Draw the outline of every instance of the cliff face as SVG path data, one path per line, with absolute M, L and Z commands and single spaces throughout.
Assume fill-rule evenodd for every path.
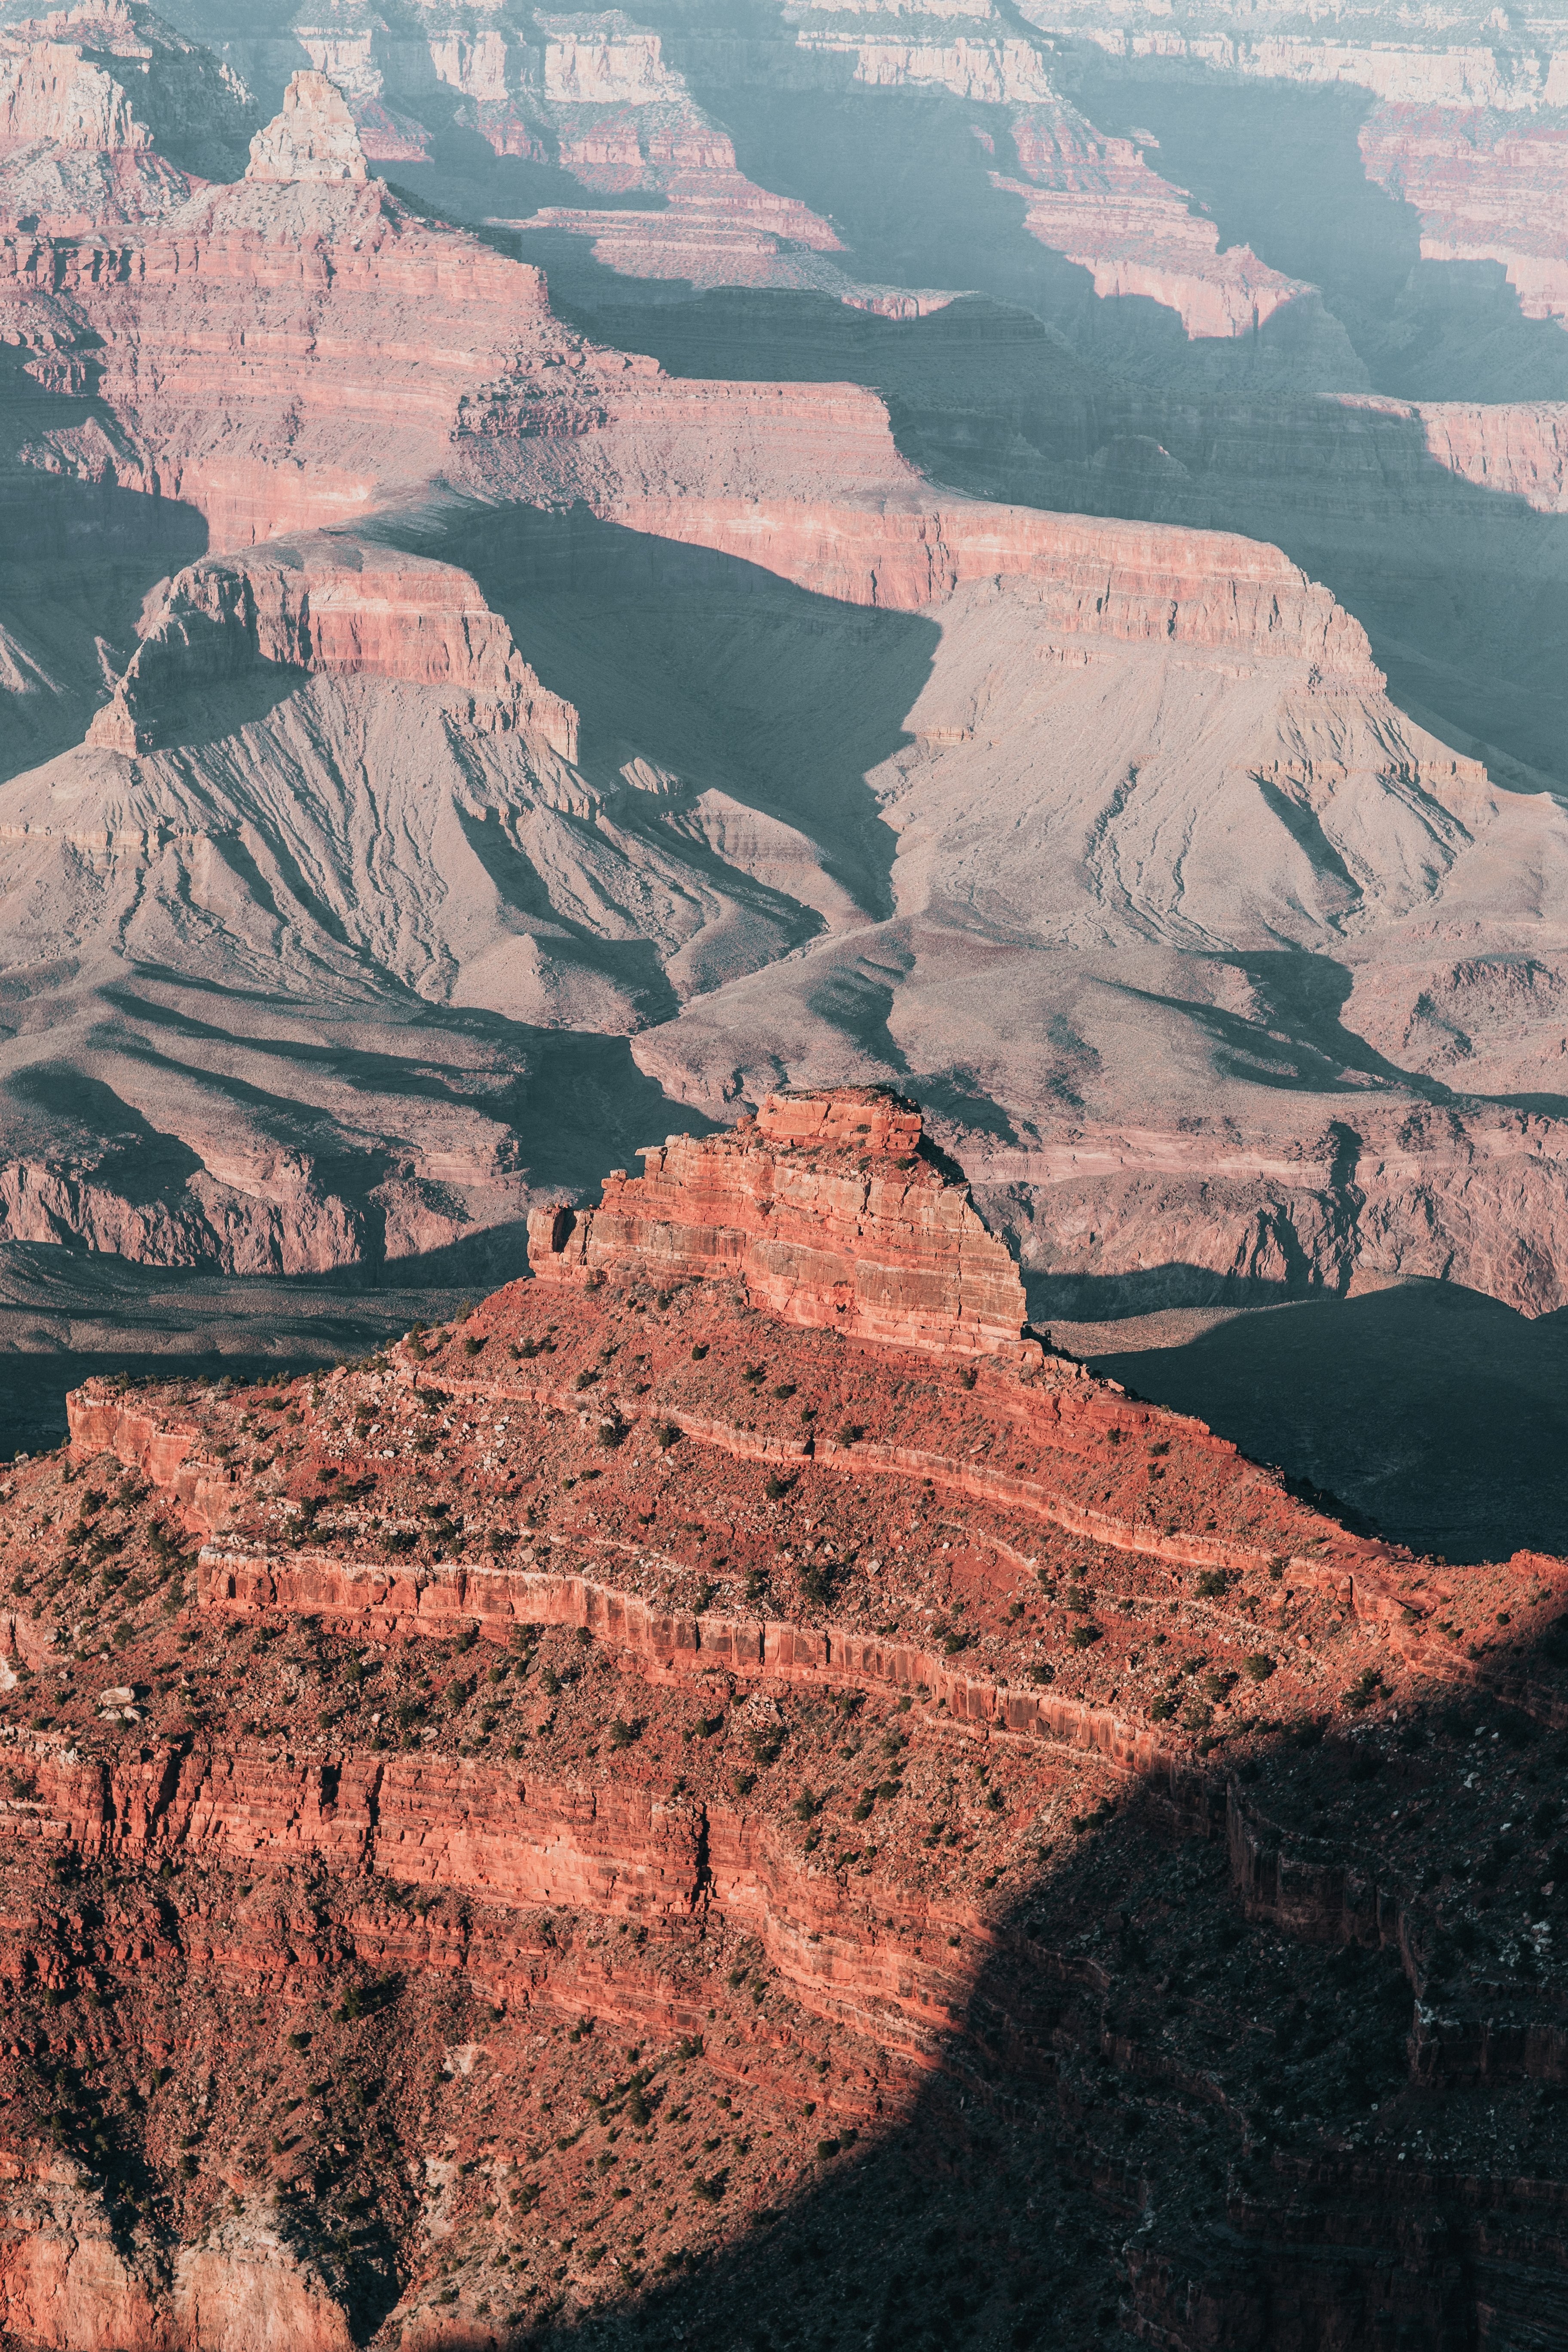
M 279 115 L 253 139 L 246 177 L 254 183 L 363 184 L 368 177 L 367 163 L 345 100 L 324 74 L 298 72 L 289 82 Z
M 814 502 L 637 499 L 627 499 L 619 509 L 634 526 L 723 549 L 847 602 L 912 610 L 942 602 L 967 584 L 997 578 L 1024 583 L 1038 611 L 1042 635 L 1180 644 L 1305 663 L 1335 683 L 1376 690 L 1383 683 L 1358 624 L 1275 549 L 1237 537 L 963 504 L 925 513 L 900 506 L 823 507 Z
M 1050 2336 L 1121 2301 L 1131 2329 L 1231 2352 L 1293 2327 L 1310 2352 L 1374 2345 L 1391 2302 L 1457 2348 L 1483 2310 L 1544 2326 L 1568 2269 L 1554 2089 L 1568 2065 L 1550 1927 L 1562 1860 L 1541 1745 L 1568 1721 L 1560 1630 L 1568 1566 L 1542 1557 L 1457 1570 L 1346 1534 L 1194 1423 L 1138 1403 L 1038 1347 L 900 1347 L 845 1329 L 830 1298 L 798 1288 L 780 1318 L 715 1265 L 715 1167 L 670 1150 L 653 1177 L 667 1233 L 708 1235 L 700 1266 L 636 1239 L 586 1282 L 522 1282 L 364 1367 L 276 1385 L 93 1383 L 71 1399 L 71 1448 L 6 1474 L 0 1695 L 0 1964 L 15 2028 L 0 2085 L 0 2294 L 14 2336 L 63 2352 L 527 2341 L 546 2318 L 606 2346 L 629 2321 L 655 2346 L 903 2306 L 977 2247 L 964 2304 L 976 2326 Z M 863 1092 L 776 1100 L 730 1174 L 770 1154 L 776 1178 L 920 1140 L 903 1104 Z M 931 1224 L 910 1190 L 882 1213 L 918 1307 Z M 1440 2225 L 1448 2254 L 1436 2299 L 1426 2235 Z
M 1568 269 L 1563 256 L 1568 223 L 1568 130 L 1558 121 L 1539 123 L 1472 107 L 1379 106 L 1360 132 L 1369 178 L 1397 191 L 1420 215 L 1421 254 L 1426 260 L 1500 263 L 1526 318 L 1542 319 L 1568 317 Z
M 44 144 L 67 151 L 144 153 L 156 143 L 175 166 L 217 177 L 238 163 L 255 116 L 254 103 L 241 81 L 200 44 L 181 38 L 138 0 L 85 0 L 85 4 L 34 19 L 10 22 L 0 33 L 0 187 L 9 176 L 13 160 L 5 150 Z
M 1245 246 L 1229 245 L 1222 256 L 1218 226 L 1195 215 L 1185 193 L 1161 180 L 1137 148 L 1125 139 L 1100 139 L 1083 118 L 1061 108 L 1018 112 L 1012 122 L 1012 140 L 1024 179 L 994 175 L 996 188 L 1025 198 L 1027 233 L 1090 271 L 1100 299 L 1144 298 L 1178 312 L 1188 337 L 1229 338 L 1258 331 L 1287 303 L 1311 298 L 1313 289 L 1267 267 Z
M 577 713 L 562 698 L 549 694 L 519 653 L 503 621 L 486 607 L 471 579 L 458 570 L 339 538 L 301 543 L 272 561 L 214 562 L 187 570 L 171 582 L 112 699 L 94 719 L 89 742 L 130 752 L 147 748 L 153 734 L 135 716 L 142 705 L 166 724 L 184 688 L 237 676 L 254 662 L 326 675 L 363 677 L 437 688 L 466 726 L 477 730 L 528 728 L 569 762 L 576 757 Z
M 530 1260 L 536 1278 L 602 1278 L 606 1269 L 634 1266 L 674 1279 L 738 1276 L 756 1302 L 793 1321 L 838 1329 L 846 1335 L 954 1351 L 999 1353 L 1027 1360 L 1022 1285 L 1004 1246 L 988 1234 L 968 1202 L 966 1187 L 947 1181 L 921 1154 L 920 1108 L 873 1090 L 830 1095 L 771 1096 L 729 1136 L 699 1143 L 681 1138 L 647 1151 L 641 1179 L 608 1178 L 600 1208 L 582 1214 L 546 1206 L 530 1215 Z

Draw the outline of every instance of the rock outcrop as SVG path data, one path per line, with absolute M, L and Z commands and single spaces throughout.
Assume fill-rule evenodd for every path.
M 908 2301 L 908 2280 L 1010 2219 L 963 2295 L 973 2321 L 1047 2338 L 1122 2299 L 1132 2328 L 1237 2352 L 1305 2311 L 1307 2345 L 1375 2343 L 1363 2287 L 1431 2317 L 1430 2231 L 1449 2250 L 1429 2340 L 1458 2343 L 1483 2310 L 1539 2332 L 1568 2273 L 1555 2092 L 1568 2067 L 1553 1938 L 1561 1809 L 1539 1778 L 1542 1741 L 1568 1723 L 1563 1636 L 1568 1563 L 1534 1555 L 1464 1570 L 1346 1534 L 1197 1423 L 1138 1402 L 1048 1351 L 899 1346 L 847 1331 L 821 1296 L 774 1314 L 710 1264 L 715 1170 L 694 1153 L 661 1161 L 662 1223 L 710 1240 L 679 1267 L 643 1236 L 584 1283 L 523 1281 L 363 1367 L 268 1385 L 91 1383 L 71 1399 L 71 1449 L 6 1473 L 0 1634 L 0 1964 L 18 2045 L 0 2090 L 0 2294 L 10 2329 L 37 2344 L 172 2352 L 525 2339 L 547 2312 L 597 2341 L 629 2321 L 656 2347 Z M 864 1091 L 773 1103 L 766 1148 L 780 1175 L 920 1145 L 906 1106 Z M 855 2225 L 843 2263 L 816 2234 L 827 2210 Z
M 1419 212 L 1421 254 L 1427 261 L 1499 264 L 1526 318 L 1568 319 L 1568 129 L 1560 119 L 1542 122 L 1466 106 L 1384 105 L 1379 107 L 1361 130 L 1361 148 L 1370 176 Z M 1564 58 L 1564 92 L 1568 98 L 1568 61 Z
M 192 689 L 210 692 L 216 679 L 235 678 L 255 663 L 325 675 L 362 677 L 436 688 L 460 724 L 476 730 L 530 730 L 569 762 L 577 757 L 577 714 L 571 704 L 547 691 L 518 651 L 504 621 L 488 609 L 470 578 L 458 570 L 342 537 L 301 541 L 269 557 L 210 561 L 177 575 L 147 622 L 131 667 L 89 729 L 89 742 L 130 752 L 147 748 Z
M 1028 234 L 1090 271 L 1100 299 L 1145 298 L 1176 311 L 1189 338 L 1230 338 L 1258 332 L 1284 305 L 1315 298 L 1313 289 L 1267 267 L 1247 247 L 1230 244 L 1221 254 L 1219 227 L 1195 212 L 1186 192 L 1160 180 L 1132 142 L 1099 136 L 1081 115 L 1061 107 L 1017 110 L 1012 124 L 1012 141 L 1024 178 L 992 174 L 997 190 L 1024 198 Z
M 340 92 L 325 75 L 315 71 L 299 71 L 291 78 L 280 113 L 253 138 L 246 177 L 253 183 L 346 184 L 364 184 L 369 169 L 349 110 Z
M 583 1213 L 546 1205 L 530 1213 L 530 1262 L 537 1278 L 602 1281 L 610 1269 L 672 1280 L 739 1278 L 755 1302 L 791 1320 L 882 1342 L 1030 1361 L 1039 1351 L 1025 1339 L 1025 1300 L 1016 1267 L 969 1204 L 967 1186 L 952 1181 L 923 1153 L 920 1107 L 877 1089 L 768 1096 L 730 1135 L 700 1141 L 680 1137 L 647 1150 L 642 1177 L 610 1176 L 599 1208 Z
M 41 152 L 149 156 L 155 144 L 177 171 L 223 177 L 237 164 L 256 110 L 243 82 L 198 43 L 182 38 L 138 0 L 83 0 L 80 5 L 0 27 L 0 195 L 10 198 L 20 150 L 35 158 Z

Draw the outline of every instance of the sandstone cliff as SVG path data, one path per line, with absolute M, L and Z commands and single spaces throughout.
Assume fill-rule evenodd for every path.
M 969 1205 L 966 1187 L 948 1181 L 922 1152 L 919 1107 L 872 1089 L 830 1095 L 770 1095 L 730 1136 L 700 1143 L 679 1138 L 647 1151 L 642 1177 L 606 1179 L 602 1205 L 583 1214 L 545 1207 L 530 1215 L 530 1259 L 536 1277 L 603 1279 L 606 1269 L 632 1267 L 669 1279 L 739 1276 L 754 1300 L 788 1319 L 839 1330 L 845 1335 L 959 1352 L 987 1352 L 1028 1360 L 1023 1288 L 1012 1262 Z
M 169 584 L 124 677 L 89 730 L 89 742 L 130 752 L 148 747 L 153 733 L 136 716 L 141 708 L 167 723 L 185 689 L 240 675 L 253 662 L 323 674 L 371 677 L 437 688 L 463 725 L 483 731 L 514 727 L 531 730 L 569 762 L 576 757 L 577 714 L 570 704 L 546 691 L 513 644 L 504 623 L 486 607 L 472 581 L 461 572 L 347 538 L 302 541 L 268 560 L 213 561 L 181 574 Z

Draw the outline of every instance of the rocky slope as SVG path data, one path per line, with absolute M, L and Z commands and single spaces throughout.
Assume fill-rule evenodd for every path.
M 725 1273 L 699 1276 L 640 1226 L 576 1280 L 512 1284 L 468 1318 L 314 1381 L 88 1390 L 73 1399 L 71 1447 L 7 1474 L 4 1962 L 14 2021 L 3 2102 L 5 2326 L 26 2346 L 418 2345 L 832 2340 L 843 2331 L 998 2346 L 1127 2335 L 1184 2347 L 1430 2342 L 1550 2340 L 1562 2304 L 1560 1886 L 1561 1560 L 1456 1570 L 1345 1536 L 1194 1423 L 1137 1404 L 1015 1327 L 999 1349 L 930 1346 L 921 1269 L 960 1192 L 896 1099 L 780 1100 L 750 1150 L 841 1216 L 851 1155 L 893 1241 L 881 1339 L 771 1316 Z M 716 1142 L 650 1179 L 676 1223 L 744 1237 L 712 1204 L 735 1148 Z

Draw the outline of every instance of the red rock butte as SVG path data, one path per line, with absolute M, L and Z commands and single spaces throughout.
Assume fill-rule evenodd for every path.
M 682 1135 L 645 1150 L 643 1177 L 611 1171 L 598 1209 L 540 1208 L 529 1216 L 530 1266 L 539 1280 L 601 1282 L 609 1272 L 665 1279 L 740 1277 L 753 1303 L 790 1320 L 866 1340 L 943 1352 L 1038 1360 L 1040 1344 L 1027 1336 L 1024 1286 L 1006 1246 L 989 1233 L 971 1203 L 967 1183 L 948 1174 L 923 1145 L 921 1108 L 880 1087 L 771 1094 L 729 1133 L 699 1140 Z

